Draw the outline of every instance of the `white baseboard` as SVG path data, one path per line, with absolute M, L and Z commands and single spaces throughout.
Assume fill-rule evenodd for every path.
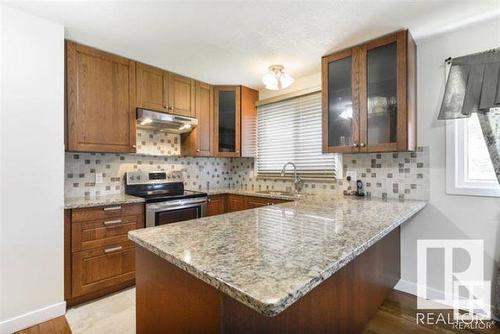
M 400 279 L 394 288 L 394 289 L 411 294 L 418 297 L 417 293 L 417 289 L 418 285 L 413 282 Z M 444 300 L 445 295 L 443 291 L 431 288 L 427 288 L 428 298 L 436 300 Z M 494 320 L 499 321 L 500 319 L 496 317 L 492 311 L 491 315 Z M 493 304 L 490 309 L 493 310 Z M 452 307 L 454 305 L 446 305 Z
M 0 334 L 10 334 L 15 332 L 35 325 L 52 319 L 61 316 L 65 314 L 66 308 L 66 302 L 64 301 L 40 309 L 29 312 L 25 314 L 8 319 L 0 322 Z

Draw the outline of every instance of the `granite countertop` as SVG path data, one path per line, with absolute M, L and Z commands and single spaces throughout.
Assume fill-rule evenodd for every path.
M 115 195 L 107 195 L 96 197 L 87 197 L 65 198 L 64 203 L 66 204 L 64 205 L 65 209 L 71 209 L 93 207 L 100 206 L 115 205 L 135 203 L 139 203 L 144 202 L 144 198 L 137 197 L 125 194 L 117 194 Z
M 252 190 L 248 190 L 237 188 L 216 188 L 212 189 L 207 189 L 195 190 L 198 191 L 205 192 L 209 195 L 229 194 L 251 196 L 258 197 L 279 199 L 288 200 L 294 200 L 298 199 L 298 196 L 288 193 L 284 193 L 280 191 L 274 191 L 264 192 Z M 300 196 L 304 196 L 302 193 Z
M 231 213 L 129 232 L 129 238 L 138 244 L 267 317 L 277 315 L 348 263 L 365 250 L 422 209 L 427 203 L 420 201 L 388 201 L 340 197 L 305 196 L 298 201 Z

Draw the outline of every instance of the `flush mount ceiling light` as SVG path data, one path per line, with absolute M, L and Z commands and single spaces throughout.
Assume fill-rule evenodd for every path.
M 264 84 L 266 89 L 273 90 L 279 90 L 284 89 L 290 86 L 294 81 L 293 77 L 286 73 L 283 65 L 272 65 L 267 69 L 270 71 L 263 76 L 262 80 Z

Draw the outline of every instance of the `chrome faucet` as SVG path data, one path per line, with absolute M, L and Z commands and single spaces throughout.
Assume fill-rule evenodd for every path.
M 301 191 L 303 183 L 303 180 L 297 174 L 297 170 L 296 165 L 292 162 L 289 162 L 285 163 L 281 171 L 281 175 L 282 177 L 285 176 L 286 168 L 289 165 L 293 166 L 294 170 L 294 183 L 295 193 L 299 193 Z

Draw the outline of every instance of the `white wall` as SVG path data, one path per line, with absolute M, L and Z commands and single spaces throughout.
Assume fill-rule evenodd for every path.
M 63 291 L 63 235 L 64 173 L 63 121 L 64 101 L 64 30 L 63 26 L 24 13 L 2 4 L 1 25 L 2 32 L 1 103 L 0 145 L 1 163 L 1 201 L 0 224 L 2 228 L 1 238 L 0 297 L 0 332 L 8 333 L 63 314 L 65 310 Z
M 445 122 L 436 120 L 444 90 L 445 81 L 444 60 L 448 57 L 456 57 L 497 47 L 500 45 L 500 20 L 497 16 L 495 19 L 476 23 L 456 30 L 417 41 L 417 64 L 418 92 L 417 97 L 418 145 L 430 147 L 430 201 L 427 207 L 411 222 L 405 225 L 402 230 L 402 283 L 399 287 L 406 290 L 414 288 L 412 283 L 416 283 L 416 243 L 418 239 L 484 239 L 485 255 L 485 279 L 493 279 L 494 261 L 499 261 L 500 251 L 500 198 L 494 198 L 446 195 L 445 183 Z M 436 269 L 443 267 L 436 264 L 429 277 L 429 287 L 442 291 L 444 286 L 441 277 L 442 270 Z M 458 257 L 457 268 L 466 265 L 468 258 Z

